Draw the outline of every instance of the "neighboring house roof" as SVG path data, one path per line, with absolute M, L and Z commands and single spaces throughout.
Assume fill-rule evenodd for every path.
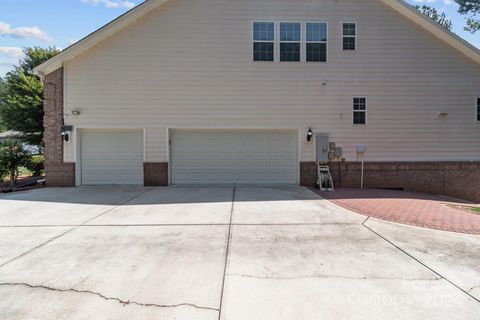
M 19 132 L 13 131 L 5 131 L 0 133 L 0 138 L 15 138 L 20 137 L 23 135 Z
M 64 62 L 72 59 L 93 47 L 102 41 L 112 36 L 116 33 L 168 1 L 169 0 L 147 0 L 119 17 L 86 37 L 64 50 L 60 53 L 34 69 L 34 73 L 42 76 L 50 73 L 56 70 L 62 66 Z M 424 15 L 403 0 L 380 0 L 384 3 L 392 8 L 399 13 L 430 32 L 448 44 L 476 62 L 480 64 L 480 50 Z

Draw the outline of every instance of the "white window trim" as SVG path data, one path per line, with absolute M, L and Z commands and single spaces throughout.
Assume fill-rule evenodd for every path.
M 342 51 L 345 52 L 354 52 L 358 51 L 358 33 L 359 35 L 358 28 L 358 23 L 355 21 L 341 21 L 341 26 L 340 30 L 341 36 L 341 41 Z M 343 39 L 344 37 L 353 38 L 355 39 L 355 50 L 345 50 L 343 46 Z M 355 26 L 355 36 L 346 35 L 346 37 L 343 33 L 343 25 L 345 24 L 354 24 Z
M 278 22 L 277 35 L 278 33 L 278 60 L 276 61 L 283 63 L 297 63 L 306 61 L 303 58 L 304 53 L 303 46 L 303 33 L 304 35 L 303 25 L 302 21 L 285 21 L 283 20 Z M 300 60 L 298 61 L 281 61 L 281 44 L 284 43 L 299 43 L 300 45 Z M 298 41 L 281 41 L 281 24 L 284 23 L 298 23 L 300 26 L 300 40 Z
M 273 20 L 253 20 L 251 24 L 251 58 L 253 62 L 258 63 L 271 63 L 276 61 L 276 56 L 277 48 L 276 50 L 277 44 L 276 46 L 277 34 L 276 29 L 277 23 Z M 273 43 L 273 61 L 256 61 L 254 58 L 254 43 L 257 43 L 255 42 L 268 43 Z M 273 41 L 259 40 L 255 40 L 254 37 L 254 24 L 257 23 L 273 23 L 274 27 L 274 34 Z
M 302 47 L 303 47 L 304 54 L 302 57 L 303 61 L 309 63 L 328 63 L 329 59 L 329 46 L 328 42 L 329 38 L 329 27 L 328 22 L 324 21 L 305 21 L 303 25 L 304 32 L 303 33 L 303 43 Z M 307 51 L 306 47 L 308 43 L 325 43 L 326 45 L 326 61 L 307 61 L 306 55 Z M 307 41 L 307 24 L 325 24 L 326 26 L 326 31 L 327 41 Z
M 353 96 L 351 101 L 352 103 L 351 109 L 352 111 L 352 125 L 355 126 L 366 126 L 368 123 L 368 100 L 367 96 Z M 354 116 L 355 112 L 364 112 L 365 114 L 365 123 L 363 124 L 355 124 L 354 121 Z M 365 110 L 354 110 L 354 99 L 357 99 L 355 98 L 364 99 L 365 99 Z
M 475 96 L 474 107 L 475 105 L 474 112 L 474 119 L 477 124 L 480 124 L 480 120 L 478 118 L 478 114 L 480 110 L 480 106 L 478 100 L 479 98 L 480 100 L 480 95 L 476 95 L 478 96 Z

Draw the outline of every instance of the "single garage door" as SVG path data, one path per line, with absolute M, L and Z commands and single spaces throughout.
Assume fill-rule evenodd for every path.
M 297 184 L 297 143 L 298 137 L 296 131 L 264 130 L 172 130 L 171 135 L 171 147 L 172 183 L 181 185 L 204 184 L 263 184 L 268 185 Z
M 143 131 L 124 130 L 112 131 L 101 130 L 91 131 L 81 131 L 81 173 L 82 185 L 143 185 Z

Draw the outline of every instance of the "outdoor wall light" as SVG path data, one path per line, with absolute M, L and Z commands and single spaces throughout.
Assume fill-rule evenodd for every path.
M 313 132 L 311 128 L 309 128 L 309 130 L 307 132 L 307 141 L 309 142 L 311 141 L 313 136 Z
M 77 110 L 72 110 L 71 112 L 73 116 L 79 116 L 80 114 L 81 113 Z
M 62 128 L 61 135 L 65 143 L 70 143 L 71 141 L 72 132 L 73 130 L 73 126 L 63 126 Z
M 323 86 L 324 86 L 328 84 L 328 80 L 324 79 L 323 79 L 321 83 Z

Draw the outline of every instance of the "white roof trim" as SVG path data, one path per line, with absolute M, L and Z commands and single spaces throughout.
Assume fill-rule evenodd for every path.
M 381 0 L 386 4 L 402 15 L 405 16 L 412 21 L 430 32 L 451 46 L 476 62 L 480 64 L 480 50 L 465 40 L 432 20 L 421 13 L 412 6 L 408 4 L 403 0 Z
M 64 62 L 72 59 L 93 47 L 102 41 L 112 36 L 119 31 L 138 19 L 144 16 L 154 9 L 167 2 L 169 0 L 147 0 L 101 28 L 64 50 L 54 57 L 33 69 L 34 73 L 41 76 L 48 74 L 62 67 Z M 455 34 L 442 27 L 416 10 L 415 8 L 408 4 L 403 0 L 381 0 L 381 1 L 412 21 L 430 32 L 448 44 L 476 62 L 480 64 L 480 50 Z
M 34 68 L 33 72 L 38 75 L 43 76 L 52 72 L 62 67 L 64 62 L 70 60 L 88 50 L 104 40 L 112 36 L 119 31 L 168 1 L 169 0 L 146 0 L 146 1 L 137 6 L 84 38 L 64 50 L 57 55 L 40 65 Z

